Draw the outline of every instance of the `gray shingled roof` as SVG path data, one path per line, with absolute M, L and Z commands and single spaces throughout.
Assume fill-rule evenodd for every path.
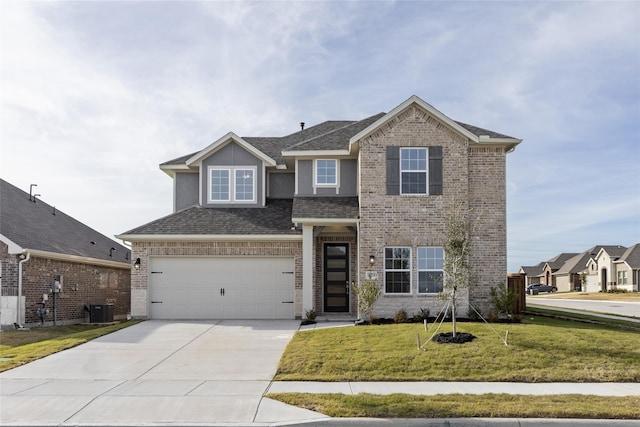
M 457 121 L 455 122 L 473 134 L 477 136 L 487 135 L 492 138 L 500 138 L 515 139 L 515 138 L 489 130 L 478 127 L 461 122 Z
M 527 276 L 534 277 L 536 277 L 542 274 L 545 263 L 546 262 L 540 262 L 540 263 L 534 266 L 521 266 L 521 268 Z
M 383 112 L 358 121 L 326 121 L 319 124 L 282 137 L 243 137 L 241 138 L 280 164 L 284 163 L 282 151 L 313 151 L 336 150 L 345 150 L 349 148 L 349 140 L 354 136 L 387 114 Z M 512 137 L 461 122 L 455 122 L 477 136 L 487 135 L 493 138 L 512 138 Z M 185 164 L 188 159 L 199 152 L 195 152 L 161 163 L 161 166 Z
M 627 263 L 632 269 L 640 269 L 640 243 L 632 246 L 627 249 L 620 258 L 619 261 L 623 261 Z
M 610 246 L 602 246 L 602 247 L 613 260 L 616 260 L 622 256 L 627 249 L 626 247 L 618 245 L 612 245 Z
M 359 206 L 357 197 L 296 197 L 293 201 L 293 208 L 292 217 L 297 219 L 304 218 L 329 219 L 357 219 L 359 216 Z
M 546 262 L 550 267 L 552 271 L 556 271 L 562 267 L 566 261 L 575 256 L 579 254 L 576 253 L 562 253 L 556 256 L 557 257 L 552 258 Z
M 585 251 L 570 258 L 553 274 L 557 275 L 575 273 L 580 273 L 586 269 L 586 265 L 590 258 L 592 258 L 590 251 Z
M 126 263 L 130 262 L 130 252 L 128 248 L 89 227 L 57 209 L 50 205 L 39 199 L 34 203 L 28 199 L 30 194 L 0 179 L 0 234 L 22 248 L 49 252 Z M 110 251 L 113 246 L 116 250 Z
M 293 201 L 289 199 L 268 199 L 265 208 L 203 208 L 199 206 L 194 206 L 151 222 L 121 234 L 124 236 L 137 235 L 274 235 L 293 235 L 300 234 L 300 230 L 292 230 L 291 214 Z
M 385 113 L 380 113 L 360 121 L 354 122 L 345 122 L 344 126 L 332 130 L 323 134 L 316 135 L 310 134 L 300 136 L 305 138 L 286 149 L 289 151 L 305 151 L 328 150 L 349 150 L 349 140 L 363 130 L 385 115 Z M 300 134 L 304 134 L 305 131 L 301 131 Z

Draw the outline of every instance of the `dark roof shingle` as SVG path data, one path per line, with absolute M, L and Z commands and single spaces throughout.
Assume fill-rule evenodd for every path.
M 298 219 L 306 218 L 323 219 L 357 219 L 359 216 L 359 206 L 357 197 L 295 197 L 293 203 L 293 208 L 292 217 Z
M 129 249 L 106 236 L 89 227 L 57 209 L 50 205 L 39 199 L 35 202 L 29 200 L 29 194 L 1 179 L 0 180 L 0 234 L 10 240 L 21 248 L 118 262 L 129 263 Z M 117 250 L 111 252 L 112 247 Z
M 293 235 L 300 234 L 300 230 L 292 230 L 291 214 L 292 210 L 292 199 L 269 199 L 264 208 L 204 208 L 196 205 L 138 227 L 122 234 L 123 236 L 140 235 Z

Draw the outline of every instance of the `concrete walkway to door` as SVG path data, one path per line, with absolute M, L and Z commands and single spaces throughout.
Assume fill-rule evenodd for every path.
M 269 388 L 284 349 L 298 328 L 300 321 L 146 321 L 79 346 L 0 374 L 0 424 L 4 426 L 19 425 L 73 425 L 210 424 L 214 423 L 266 425 L 278 421 L 325 418 L 320 414 L 280 403 L 263 397 L 263 393 Z

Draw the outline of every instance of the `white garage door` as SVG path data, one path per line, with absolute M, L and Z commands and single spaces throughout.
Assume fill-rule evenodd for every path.
M 150 306 L 150 318 L 155 319 L 293 319 L 294 267 L 294 258 L 270 257 L 153 257 L 150 260 L 149 300 Z

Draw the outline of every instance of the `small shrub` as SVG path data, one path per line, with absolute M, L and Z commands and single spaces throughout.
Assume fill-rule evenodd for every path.
M 317 314 L 316 310 L 312 308 L 313 309 L 309 309 L 305 310 L 305 318 L 302 322 L 302 325 L 314 324 L 316 321 Z
M 481 321 L 482 319 L 482 312 L 479 310 L 475 310 L 470 306 L 467 311 L 467 318 L 472 321 Z
M 615 288 L 617 289 L 610 289 L 605 292 L 609 293 L 625 293 L 629 292 L 625 289 L 619 289 Z
M 407 323 L 408 321 L 408 315 L 407 311 L 403 308 L 400 308 L 395 314 L 393 319 L 395 323 Z
M 421 323 L 425 321 L 423 320 L 428 320 L 430 313 L 430 309 L 425 307 L 426 308 L 420 308 L 420 310 L 414 315 L 413 320 L 414 322 Z

